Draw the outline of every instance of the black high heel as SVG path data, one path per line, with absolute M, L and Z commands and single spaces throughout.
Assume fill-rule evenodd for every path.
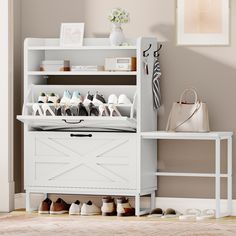
M 78 107 L 79 112 L 79 116 L 88 116 L 88 113 L 84 105 L 82 104 L 84 103 L 80 103 Z
M 62 116 L 62 110 L 60 106 L 56 107 L 55 108 L 55 115 L 58 116 Z
M 65 107 L 65 112 L 67 116 L 72 116 L 72 113 L 70 108 L 68 106 L 66 109 Z
M 89 106 L 89 115 L 92 116 L 99 116 L 99 111 L 97 107 L 92 103 L 90 103 Z

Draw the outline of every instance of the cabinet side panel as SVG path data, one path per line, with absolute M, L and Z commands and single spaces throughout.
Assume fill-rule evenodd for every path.
M 153 105 L 152 81 L 154 59 L 154 51 L 157 50 L 157 40 L 154 38 L 139 38 L 137 45 L 138 45 L 137 55 L 138 59 L 137 66 L 138 74 L 137 78 L 138 98 L 138 131 L 140 132 L 153 131 L 157 130 L 157 112 L 154 110 Z M 149 48 L 150 44 L 152 45 L 150 49 L 147 53 L 149 56 L 143 58 L 143 51 Z M 148 75 L 145 69 L 145 63 L 149 64 L 148 65 Z

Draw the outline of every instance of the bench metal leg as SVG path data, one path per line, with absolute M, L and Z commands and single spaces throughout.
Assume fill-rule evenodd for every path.
M 220 163 L 221 147 L 221 143 L 220 139 L 216 139 L 215 142 L 215 175 L 216 173 L 215 180 L 215 192 L 216 210 L 216 218 L 220 218 L 221 214 L 220 205 L 221 193 L 221 189 L 220 187 L 221 183 L 220 170 L 221 172 Z
M 227 206 L 228 214 L 231 215 L 232 213 L 232 137 L 229 137 L 227 141 L 227 173 L 228 177 L 227 184 Z

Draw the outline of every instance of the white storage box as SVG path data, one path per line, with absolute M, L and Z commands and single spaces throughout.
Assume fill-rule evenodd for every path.
M 42 61 L 40 68 L 40 71 L 70 71 L 70 61 L 66 60 L 44 60 L 46 61 Z

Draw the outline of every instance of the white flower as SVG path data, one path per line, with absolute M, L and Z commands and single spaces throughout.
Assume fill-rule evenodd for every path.
M 125 23 L 129 22 L 129 13 L 124 9 L 118 8 L 114 8 L 108 16 L 108 20 L 112 22 L 121 23 Z

